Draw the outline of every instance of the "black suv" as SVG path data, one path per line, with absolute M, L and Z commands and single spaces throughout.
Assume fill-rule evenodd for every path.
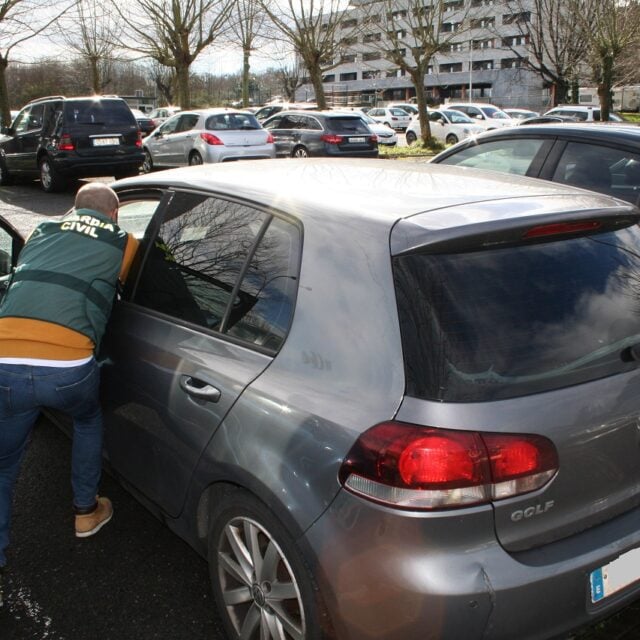
M 35 99 L 22 109 L 9 128 L 5 128 L 0 139 L 0 184 L 6 184 L 15 176 L 39 176 L 44 190 L 50 192 L 62 189 L 70 179 L 86 177 L 112 175 L 119 178 L 137 174 L 144 159 L 140 132 L 135 118 L 126 102 L 120 98 L 99 96 L 67 98 L 60 96 Z

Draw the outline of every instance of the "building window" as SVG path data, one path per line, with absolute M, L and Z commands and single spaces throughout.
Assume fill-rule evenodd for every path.
M 449 0 L 444 3 L 444 11 L 452 11 L 462 9 L 464 6 L 464 0 Z
M 433 75 L 434 71 L 434 69 L 433 65 L 429 65 L 427 69 L 426 75 Z
M 502 43 L 504 47 L 510 47 L 522 45 L 527 45 L 529 42 L 529 35 L 518 35 L 514 36 L 503 38 Z
M 357 19 L 353 18 L 351 19 L 347 19 L 341 22 L 341 28 L 346 29 L 352 28 L 356 26 L 357 26 L 358 22 Z
M 379 76 L 379 71 L 371 70 L 367 70 L 369 71 L 363 71 L 362 74 L 362 79 L 365 80 L 374 80 L 378 78 Z
M 490 28 L 495 26 L 495 17 L 482 17 L 484 18 L 471 19 L 470 24 L 470 28 L 475 29 L 486 28 Z
M 494 6 L 495 4 L 495 0 L 471 0 L 471 7 L 485 7 Z
M 462 63 L 448 63 L 439 65 L 439 73 L 454 73 L 462 71 Z
M 342 46 L 351 46 L 357 44 L 358 40 L 359 39 L 355 36 L 351 37 L 345 37 L 340 40 L 339 43 Z
M 519 57 L 517 58 L 505 58 L 501 60 L 501 68 L 504 69 L 516 68 L 520 68 L 524 66 L 528 59 L 529 58 L 523 57 Z
M 365 34 L 363 38 L 363 43 L 368 43 L 377 42 L 381 41 L 382 37 L 382 33 L 378 32 L 379 33 L 373 33 Z
M 473 40 L 473 50 L 495 48 L 495 39 L 485 39 L 481 40 Z
M 412 28 L 412 33 L 415 38 L 420 40 L 424 40 L 430 37 L 434 29 L 433 25 L 425 25 L 421 26 Z
M 335 82 L 335 74 L 324 75 L 322 81 L 325 82 Z
M 365 52 L 363 55 L 363 61 L 369 61 L 378 60 L 382 58 L 382 54 L 378 51 L 374 52 Z
M 446 22 L 441 24 L 441 31 L 444 32 L 456 32 L 461 28 L 462 24 L 461 22 L 455 22 L 457 23 L 450 22 Z
M 398 10 L 387 14 L 387 18 L 390 20 L 395 20 L 402 19 L 407 17 L 407 11 L 405 10 Z
M 530 22 L 531 14 L 529 11 L 525 11 L 516 13 L 503 15 L 503 24 L 510 24 L 525 23 Z
M 340 61 L 341 64 L 348 63 L 354 63 L 356 60 L 356 54 L 345 54 L 341 56 Z
M 386 71 L 386 77 L 389 78 L 396 78 L 402 77 L 406 75 L 406 73 L 404 69 L 394 69 Z
M 452 52 L 460 52 L 465 50 L 465 43 L 451 43 L 449 46 L 449 51 Z
M 472 66 L 472 70 L 474 71 L 489 70 L 494 68 L 494 64 L 493 60 L 486 60 L 484 61 L 473 61 Z
M 341 73 L 340 76 L 340 81 L 352 81 L 357 80 L 357 72 L 351 72 L 349 73 Z
M 404 57 L 406 56 L 406 48 L 402 48 L 398 49 L 393 49 L 388 51 L 387 56 L 387 57 L 391 58 L 399 56 Z

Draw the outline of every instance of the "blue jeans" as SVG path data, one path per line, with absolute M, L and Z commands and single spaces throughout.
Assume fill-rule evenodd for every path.
M 99 367 L 93 359 L 84 365 L 64 368 L 23 365 L 0 364 L 0 568 L 6 564 L 5 550 L 8 545 L 13 491 L 20 466 L 32 429 L 42 407 L 57 409 L 70 415 L 73 420 L 72 468 L 71 477 L 74 506 L 81 509 L 94 505 L 101 473 L 103 424 L 99 398 Z

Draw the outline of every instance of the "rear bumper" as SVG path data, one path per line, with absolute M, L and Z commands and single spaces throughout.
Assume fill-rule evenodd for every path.
M 237 146 L 238 147 L 226 146 L 213 146 L 209 145 L 201 149 L 204 163 L 213 163 L 240 160 L 249 159 L 262 159 L 275 158 L 275 144 L 269 145 L 257 145 L 249 147 Z
M 320 580 L 339 640 L 429 640 L 475 640 L 522 640 L 545 639 L 594 622 L 626 604 L 640 594 L 640 582 L 596 605 L 590 604 L 589 573 L 640 543 L 640 508 L 583 533 L 528 552 L 509 554 L 495 541 L 492 507 L 468 508 L 457 517 L 445 512 L 427 514 L 396 511 L 369 503 L 342 491 L 329 509 L 306 533 L 307 540 L 315 551 Z
M 67 177 L 93 177 L 109 175 L 140 167 L 144 159 L 144 154 L 142 149 L 129 153 L 124 153 L 107 157 L 73 156 L 69 155 L 53 157 L 52 160 L 53 165 L 60 174 Z

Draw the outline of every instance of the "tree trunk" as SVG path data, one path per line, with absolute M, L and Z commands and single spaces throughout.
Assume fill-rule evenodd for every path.
M 432 137 L 430 126 L 430 121 L 428 117 L 426 95 L 424 83 L 424 76 L 421 69 L 416 71 L 416 73 L 411 75 L 416 93 L 416 105 L 418 109 L 421 134 L 422 145 L 427 146 Z
M 602 121 L 608 122 L 611 108 L 611 98 L 614 70 L 614 62 L 613 57 L 606 55 L 601 58 L 601 71 L 600 80 L 598 83 L 598 93 L 600 105 L 600 117 Z
M 93 93 L 97 95 L 102 92 L 102 88 L 99 65 L 99 59 L 90 56 L 89 61 L 91 75 L 92 89 Z
M 175 70 L 176 74 L 177 94 L 179 105 L 183 110 L 190 109 L 191 107 L 190 94 L 189 77 L 190 65 L 187 63 L 183 63 L 176 66 Z
M 552 104 L 553 108 L 559 104 L 563 104 L 568 102 L 568 95 L 570 86 L 568 82 L 564 79 L 558 79 L 554 85 L 554 88 Z
M 1 123 L 2 126 L 9 126 L 11 123 L 9 97 L 6 79 L 6 69 L 8 65 L 8 59 L 0 54 L 0 112 L 2 120 Z
M 315 65 L 309 69 L 310 77 L 315 93 L 315 99 L 319 109 L 326 109 L 327 106 L 322 79 L 322 72 L 320 66 Z
M 250 107 L 249 98 L 250 67 L 250 48 L 243 48 L 243 59 L 242 82 L 242 103 L 244 108 Z

